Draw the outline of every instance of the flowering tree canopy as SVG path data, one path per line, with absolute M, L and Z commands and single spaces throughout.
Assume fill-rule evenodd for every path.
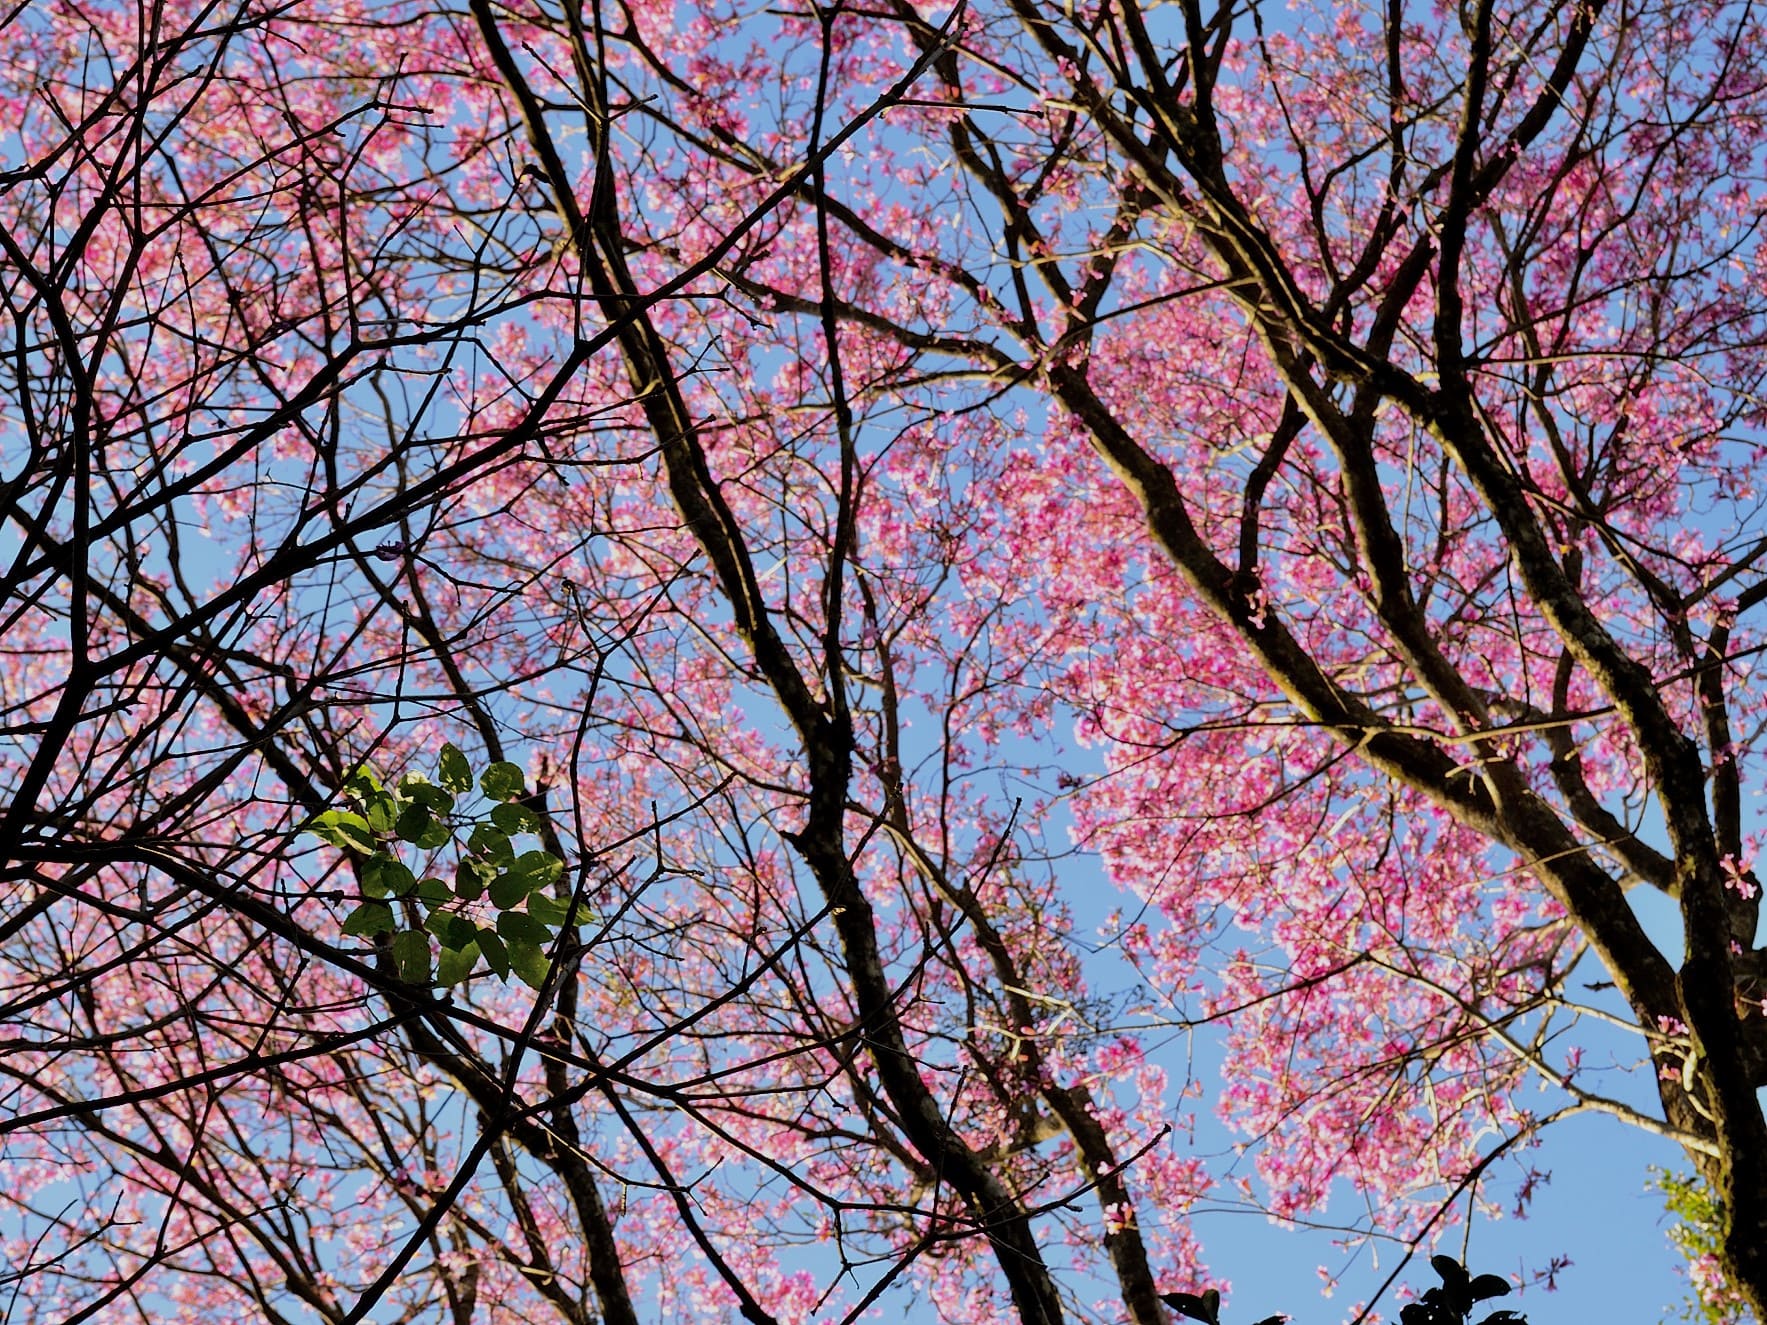
M 898 1298 L 945 1322 L 1168 1321 L 1173 1300 L 1216 1311 L 1186 1213 L 1222 1179 L 1181 1143 L 1198 1093 L 1249 1141 L 1267 1209 L 1301 1218 L 1347 1183 L 1375 1210 L 1365 1231 L 1421 1244 L 1448 1205 L 1556 1117 L 1599 1109 L 1679 1142 L 1715 1197 L 1711 1291 L 1767 1308 L 1767 987 L 1748 784 L 1762 765 L 1767 333 L 1767 26 L 1751 4 L 967 0 L 673 5 L 644 0 L 48 0 L 9 8 L 0 49 L 0 613 L 0 1236 L 11 1320 L 853 1321 Z M 1222 1082 L 1168 1081 L 1155 1041 L 1205 1021 L 1225 1028 Z M 1590 1022 L 1620 1022 L 1654 1102 L 1581 1063 Z M 1103 938 L 1070 907 L 1096 860 L 1120 907 Z M 1679 909 L 1683 950 L 1660 948 L 1627 897 L 1636 888 Z

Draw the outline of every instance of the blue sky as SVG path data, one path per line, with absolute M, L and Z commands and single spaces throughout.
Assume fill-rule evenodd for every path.
M 1439 1250 L 1466 1260 L 1474 1270 L 1530 1280 L 1558 1256 L 1569 1258 L 1552 1292 L 1537 1284 L 1503 1304 L 1525 1312 L 1532 1325 L 1600 1321 L 1629 1325 L 1678 1319 L 1688 1292 L 1679 1256 L 1667 1239 L 1663 1197 L 1647 1188 L 1651 1166 L 1683 1171 L 1688 1165 L 1679 1147 L 1609 1117 L 1584 1114 L 1553 1126 L 1522 1162 L 1551 1177 L 1535 1187 L 1525 1218 L 1479 1216 L 1444 1231 Z M 1204 1210 L 1194 1218 L 1211 1269 L 1233 1285 L 1224 1314 L 1225 1325 L 1249 1325 L 1274 1312 L 1287 1312 L 1298 1325 L 1326 1325 L 1348 1319 L 1387 1277 L 1404 1251 L 1390 1247 L 1366 1248 L 1352 1258 L 1340 1245 L 1341 1235 L 1319 1230 L 1285 1229 L 1256 1213 Z M 1632 899 L 1653 937 L 1671 956 L 1679 953 L 1678 918 L 1670 900 L 1639 890 Z M 1425 1289 L 1434 1283 L 1424 1248 L 1398 1280 Z M 1229 1144 L 1232 1138 L 1205 1108 L 1198 1146 Z M 1515 1166 L 1499 1171 L 1492 1196 L 1507 1206 L 1513 1204 Z M 1320 1299 L 1320 1266 L 1342 1273 L 1342 1282 L 1329 1300 Z M 1342 1192 L 1327 1216 L 1353 1220 L 1359 1212 L 1354 1197 Z M 1400 1299 L 1389 1297 L 1380 1303 L 1390 1320 Z M 1630 1083 L 1648 1091 L 1647 1081 Z

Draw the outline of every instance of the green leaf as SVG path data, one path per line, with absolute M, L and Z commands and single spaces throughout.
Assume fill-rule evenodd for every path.
M 440 905 L 454 900 L 454 893 L 441 878 L 427 877 L 418 884 L 415 891 L 419 900 L 431 906 Z
M 509 948 L 510 966 L 524 983 L 537 990 L 543 988 L 550 969 L 550 960 L 539 945 L 523 943 L 510 943 Z
M 550 887 L 557 882 L 563 873 L 563 862 L 547 851 L 535 850 L 522 853 L 515 861 L 512 870 L 528 879 L 529 891 Z
M 403 896 L 412 891 L 418 881 L 410 869 L 396 858 L 383 852 L 378 852 L 362 864 L 359 873 L 365 892 L 372 896 Z
M 357 799 L 363 815 L 375 833 L 383 834 L 392 830 L 399 812 L 399 806 L 395 798 L 381 790 Z
M 448 791 L 430 782 L 420 774 L 406 774 L 400 781 L 400 790 L 405 799 L 424 806 L 438 816 L 452 813 L 456 799 Z
M 468 841 L 468 850 L 474 854 L 504 865 L 514 860 L 515 854 L 507 834 L 489 824 L 481 823 L 473 828 Z
M 484 893 L 486 882 L 496 876 L 495 867 L 486 862 L 466 857 L 460 860 L 456 867 L 454 889 L 456 895 L 461 901 L 472 902 L 478 900 Z
M 505 910 L 517 906 L 527 897 L 530 890 L 529 881 L 526 876 L 512 871 L 500 874 L 489 883 L 489 897 L 492 904 L 500 910 Z
M 431 957 L 429 935 L 421 930 L 406 930 L 395 934 L 392 941 L 393 955 L 397 963 L 401 977 L 408 982 L 425 983 L 430 979 Z
M 382 899 L 390 896 L 390 890 L 382 880 L 381 873 L 383 865 L 393 859 L 389 856 L 375 855 L 362 862 L 358 870 L 358 878 L 363 895 L 369 898 Z
M 447 845 L 452 839 L 452 831 L 447 824 L 434 817 L 433 813 L 427 805 L 411 802 L 399 815 L 396 828 L 399 837 L 424 849 L 434 849 Z
M 488 798 L 498 801 L 512 801 L 524 794 L 525 776 L 520 766 L 500 760 L 491 764 L 481 773 L 479 780 L 480 789 Z
M 343 785 L 344 792 L 352 797 L 365 798 L 383 791 L 382 783 L 370 768 L 363 766 L 348 776 Z
M 570 903 L 558 899 L 544 892 L 537 891 L 530 894 L 526 901 L 526 910 L 529 915 L 555 930 L 565 925 Z M 574 923 L 580 925 L 587 923 L 589 918 L 585 908 L 578 907 Z
M 477 965 L 481 954 L 477 942 L 472 942 L 462 948 L 456 949 L 443 946 L 437 963 L 436 982 L 441 985 L 449 986 L 461 983 L 470 977 Z
M 507 980 L 511 969 L 510 955 L 504 942 L 494 930 L 482 927 L 478 932 L 477 942 L 489 968 L 502 980 Z
M 367 820 L 362 816 L 349 811 L 335 809 L 322 812 L 309 821 L 303 830 L 336 847 L 362 852 L 374 852 L 378 842 Z
M 472 921 L 457 913 L 445 911 L 432 912 L 425 920 L 423 928 L 436 936 L 441 946 L 446 949 L 460 949 L 476 941 L 478 937 L 478 928 Z
M 502 803 L 493 807 L 490 812 L 490 820 L 500 830 L 512 836 L 521 833 L 537 833 L 542 825 L 539 816 L 525 806 L 511 803 Z
M 546 945 L 553 936 L 546 925 L 528 914 L 512 910 L 504 912 L 497 917 L 497 931 L 513 947 L 519 944 L 529 944 Z
M 394 830 L 400 839 L 416 844 L 424 835 L 433 821 L 432 811 L 425 805 L 413 802 L 405 805 L 398 815 L 394 825 Z
M 437 774 L 437 780 L 444 789 L 457 795 L 467 792 L 472 787 L 472 776 L 470 766 L 464 754 L 450 742 L 442 746 Z
M 438 846 L 447 846 L 454 838 L 454 832 L 426 806 L 413 802 L 400 811 L 397 829 L 400 837 L 431 852 Z
M 343 921 L 342 932 L 347 935 L 365 937 L 395 930 L 397 926 L 392 910 L 384 902 L 368 901 L 358 905 Z

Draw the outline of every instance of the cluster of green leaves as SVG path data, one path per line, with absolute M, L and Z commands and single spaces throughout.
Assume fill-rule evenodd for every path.
M 1666 1210 L 1673 1220 L 1666 1231 L 1670 1240 L 1693 1267 L 1707 1266 L 1717 1273 L 1723 1242 L 1723 1209 L 1714 1191 L 1696 1172 L 1677 1173 L 1653 1167 L 1650 1186 L 1664 1196 Z M 1681 1318 L 1706 1325 L 1738 1325 L 1751 1319 L 1740 1299 L 1727 1283 L 1719 1282 L 1700 1292 L 1696 1275 L 1696 1289 L 1682 1305 Z
M 434 781 L 413 771 L 387 786 L 367 767 L 350 776 L 343 789 L 348 805 L 316 815 L 304 831 L 352 855 L 362 898 L 343 923 L 344 934 L 371 939 L 384 935 L 403 980 L 451 985 L 466 981 L 483 965 L 505 981 L 511 972 L 536 990 L 544 984 L 549 970 L 549 951 L 560 928 L 588 923 L 589 915 L 559 893 L 565 865 L 558 856 L 542 848 L 518 849 L 518 838 L 540 833 L 540 817 L 521 800 L 527 795 L 522 769 L 509 762 L 492 762 L 477 775 L 476 785 L 488 807 L 482 814 L 468 813 L 460 803 L 476 786 L 472 768 L 458 747 L 443 745 Z M 431 872 L 452 853 L 451 881 Z M 420 869 L 409 866 L 401 856 L 412 849 L 420 856 Z M 432 968 L 432 939 L 438 947 Z
M 1461 1263 L 1445 1255 L 1432 1256 L 1431 1264 L 1444 1283 L 1425 1292 L 1419 1300 L 1405 1305 L 1399 1314 L 1403 1325 L 1466 1325 L 1477 1302 L 1509 1294 L 1512 1286 L 1502 1277 L 1490 1274 L 1471 1276 Z M 1178 1292 L 1161 1294 L 1162 1300 L 1178 1314 L 1211 1325 L 1219 1325 L 1220 1294 L 1212 1288 L 1197 1294 Z M 1507 1310 L 1499 1310 L 1485 1317 L 1481 1325 L 1527 1325 L 1525 1317 Z M 1275 1314 L 1256 1325 L 1279 1325 L 1288 1318 Z

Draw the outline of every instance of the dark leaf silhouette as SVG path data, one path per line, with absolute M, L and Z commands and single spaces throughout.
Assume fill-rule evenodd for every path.
M 1500 1276 L 1489 1274 L 1481 1274 L 1471 1280 L 1468 1288 L 1473 1300 L 1478 1301 L 1508 1295 L 1512 1290 L 1510 1283 Z
M 1219 1325 L 1218 1311 L 1220 1298 L 1217 1290 L 1210 1288 L 1199 1295 L 1180 1292 L 1161 1294 L 1162 1300 L 1182 1315 L 1212 1325 Z
M 1439 1254 L 1431 1257 L 1431 1265 L 1444 1283 L 1425 1292 L 1418 1299 L 1399 1308 L 1401 1325 L 1469 1325 L 1474 1302 L 1509 1294 L 1513 1288 L 1506 1279 L 1490 1273 L 1473 1277 L 1458 1260 Z M 1219 1325 L 1220 1295 L 1212 1288 L 1198 1294 L 1175 1292 L 1160 1294 L 1162 1300 L 1180 1315 L 1212 1325 Z M 1485 1317 L 1478 1325 L 1528 1325 L 1524 1315 L 1502 1309 Z M 1282 1325 L 1290 1318 L 1279 1313 L 1262 1319 L 1255 1325 Z

